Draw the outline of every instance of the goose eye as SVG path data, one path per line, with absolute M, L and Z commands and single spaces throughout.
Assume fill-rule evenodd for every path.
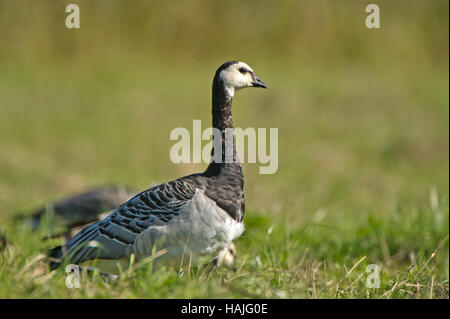
M 244 73 L 249 72 L 244 68 L 240 68 L 239 70 L 242 74 L 246 74 Z

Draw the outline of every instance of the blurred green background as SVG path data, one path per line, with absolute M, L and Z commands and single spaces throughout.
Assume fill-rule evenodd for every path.
M 389 216 L 404 211 L 418 211 L 430 206 L 430 191 L 444 208 L 443 224 L 448 223 L 449 163 L 449 79 L 448 72 L 449 2 L 445 0 L 427 1 L 376 1 L 381 10 L 381 29 L 367 29 L 365 8 L 371 1 L 350 0 L 345 2 L 328 0 L 288 1 L 134 1 L 98 0 L 94 1 L 0 0 L 0 224 L 7 229 L 13 215 L 95 185 L 118 183 L 144 189 L 153 182 L 163 182 L 204 169 L 207 164 L 173 164 L 169 158 L 171 130 L 176 127 L 192 128 L 193 118 L 210 124 L 211 81 L 216 68 L 225 61 L 235 59 L 247 62 L 270 89 L 240 91 L 234 101 L 233 110 L 235 125 L 241 127 L 279 127 L 279 169 L 275 175 L 259 175 L 258 164 L 244 164 L 246 202 L 249 216 L 262 216 L 270 220 L 277 217 L 289 229 L 297 229 L 309 221 L 315 221 L 345 230 L 366 221 L 369 215 L 388 223 Z M 71 2 L 79 4 L 81 14 L 81 29 L 65 28 L 65 6 Z M 410 238 L 410 247 L 420 246 L 420 239 Z

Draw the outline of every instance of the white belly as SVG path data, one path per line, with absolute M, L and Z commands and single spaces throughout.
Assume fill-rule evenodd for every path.
M 188 202 L 183 208 L 179 215 L 166 225 L 160 226 L 152 226 L 137 237 L 134 245 L 134 249 L 137 259 L 141 259 L 151 255 L 156 250 L 167 249 L 166 257 L 183 256 L 197 256 L 203 254 L 214 254 L 216 255 L 231 244 L 233 240 L 240 236 L 244 230 L 244 223 L 238 223 L 232 218 L 212 200 L 205 195 L 203 191 L 197 189 L 193 199 Z

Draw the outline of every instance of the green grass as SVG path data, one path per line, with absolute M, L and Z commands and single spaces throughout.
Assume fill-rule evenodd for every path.
M 183 268 L 184 274 L 180 277 L 178 268 L 154 268 L 149 264 L 142 265 L 127 278 L 110 283 L 98 277 L 82 277 L 81 289 L 68 289 L 65 285 L 66 275 L 63 268 L 50 274 L 46 271 L 42 256 L 36 256 L 46 245 L 41 243 L 37 234 L 29 234 L 24 227 L 12 227 L 8 234 L 15 247 L 2 257 L 0 267 L 1 297 L 54 298 L 92 297 L 107 298 L 367 298 L 448 298 L 448 233 L 448 203 L 441 207 L 427 208 L 416 211 L 397 211 L 388 219 L 380 220 L 371 215 L 363 222 L 350 228 L 343 228 L 312 220 L 295 230 L 290 230 L 286 222 L 250 213 L 246 220 L 247 231 L 237 242 L 239 255 L 236 272 L 225 267 L 213 272 L 202 264 Z M 366 268 L 370 263 L 380 266 L 380 287 L 376 289 L 366 289 Z
M 448 1 L 408 1 L 408 7 L 400 2 L 381 2 L 383 29 L 367 31 L 362 25 L 365 14 L 360 1 L 350 1 L 347 7 L 324 1 L 286 2 L 276 9 L 262 0 L 258 10 L 237 2 L 227 11 L 199 0 L 185 11 L 170 5 L 121 6 L 119 2 L 81 2 L 82 28 L 76 33 L 60 28 L 60 10 L 48 1 L 25 1 L 26 5 L 0 0 L 0 229 L 12 244 L 0 257 L 0 298 L 45 298 L 90 297 L 107 298 L 235 298 L 240 297 L 287 298 L 449 298 L 449 152 Z M 275 175 L 259 175 L 258 164 L 245 164 L 246 230 L 237 242 L 237 271 L 224 268 L 210 274 L 207 267 L 191 265 L 180 278 L 179 269 L 142 267 L 126 280 L 110 283 L 95 277 L 83 280 L 81 289 L 66 289 L 64 270 L 48 273 L 40 256 L 60 240 L 44 242 L 14 216 L 30 213 L 34 208 L 95 185 L 111 183 L 125 184 L 143 190 L 153 182 L 162 182 L 205 169 L 205 164 L 173 164 L 169 158 L 171 130 L 176 127 L 192 128 L 192 119 L 201 119 L 203 128 L 210 123 L 210 87 L 214 70 L 225 60 L 239 58 L 250 64 L 270 89 L 240 91 L 234 101 L 233 114 L 236 127 L 279 127 L 279 169 Z M 367 265 L 376 264 L 381 268 L 380 289 L 366 289 Z M 194 18 L 201 11 L 202 19 Z

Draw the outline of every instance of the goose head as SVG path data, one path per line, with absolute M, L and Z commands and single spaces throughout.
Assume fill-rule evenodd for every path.
M 243 62 L 237 61 L 231 61 L 223 64 L 217 71 L 216 76 L 222 83 L 225 88 L 230 95 L 233 96 L 235 91 L 243 88 L 250 87 L 256 87 L 267 88 L 266 84 L 259 79 L 254 72 L 250 66 Z

